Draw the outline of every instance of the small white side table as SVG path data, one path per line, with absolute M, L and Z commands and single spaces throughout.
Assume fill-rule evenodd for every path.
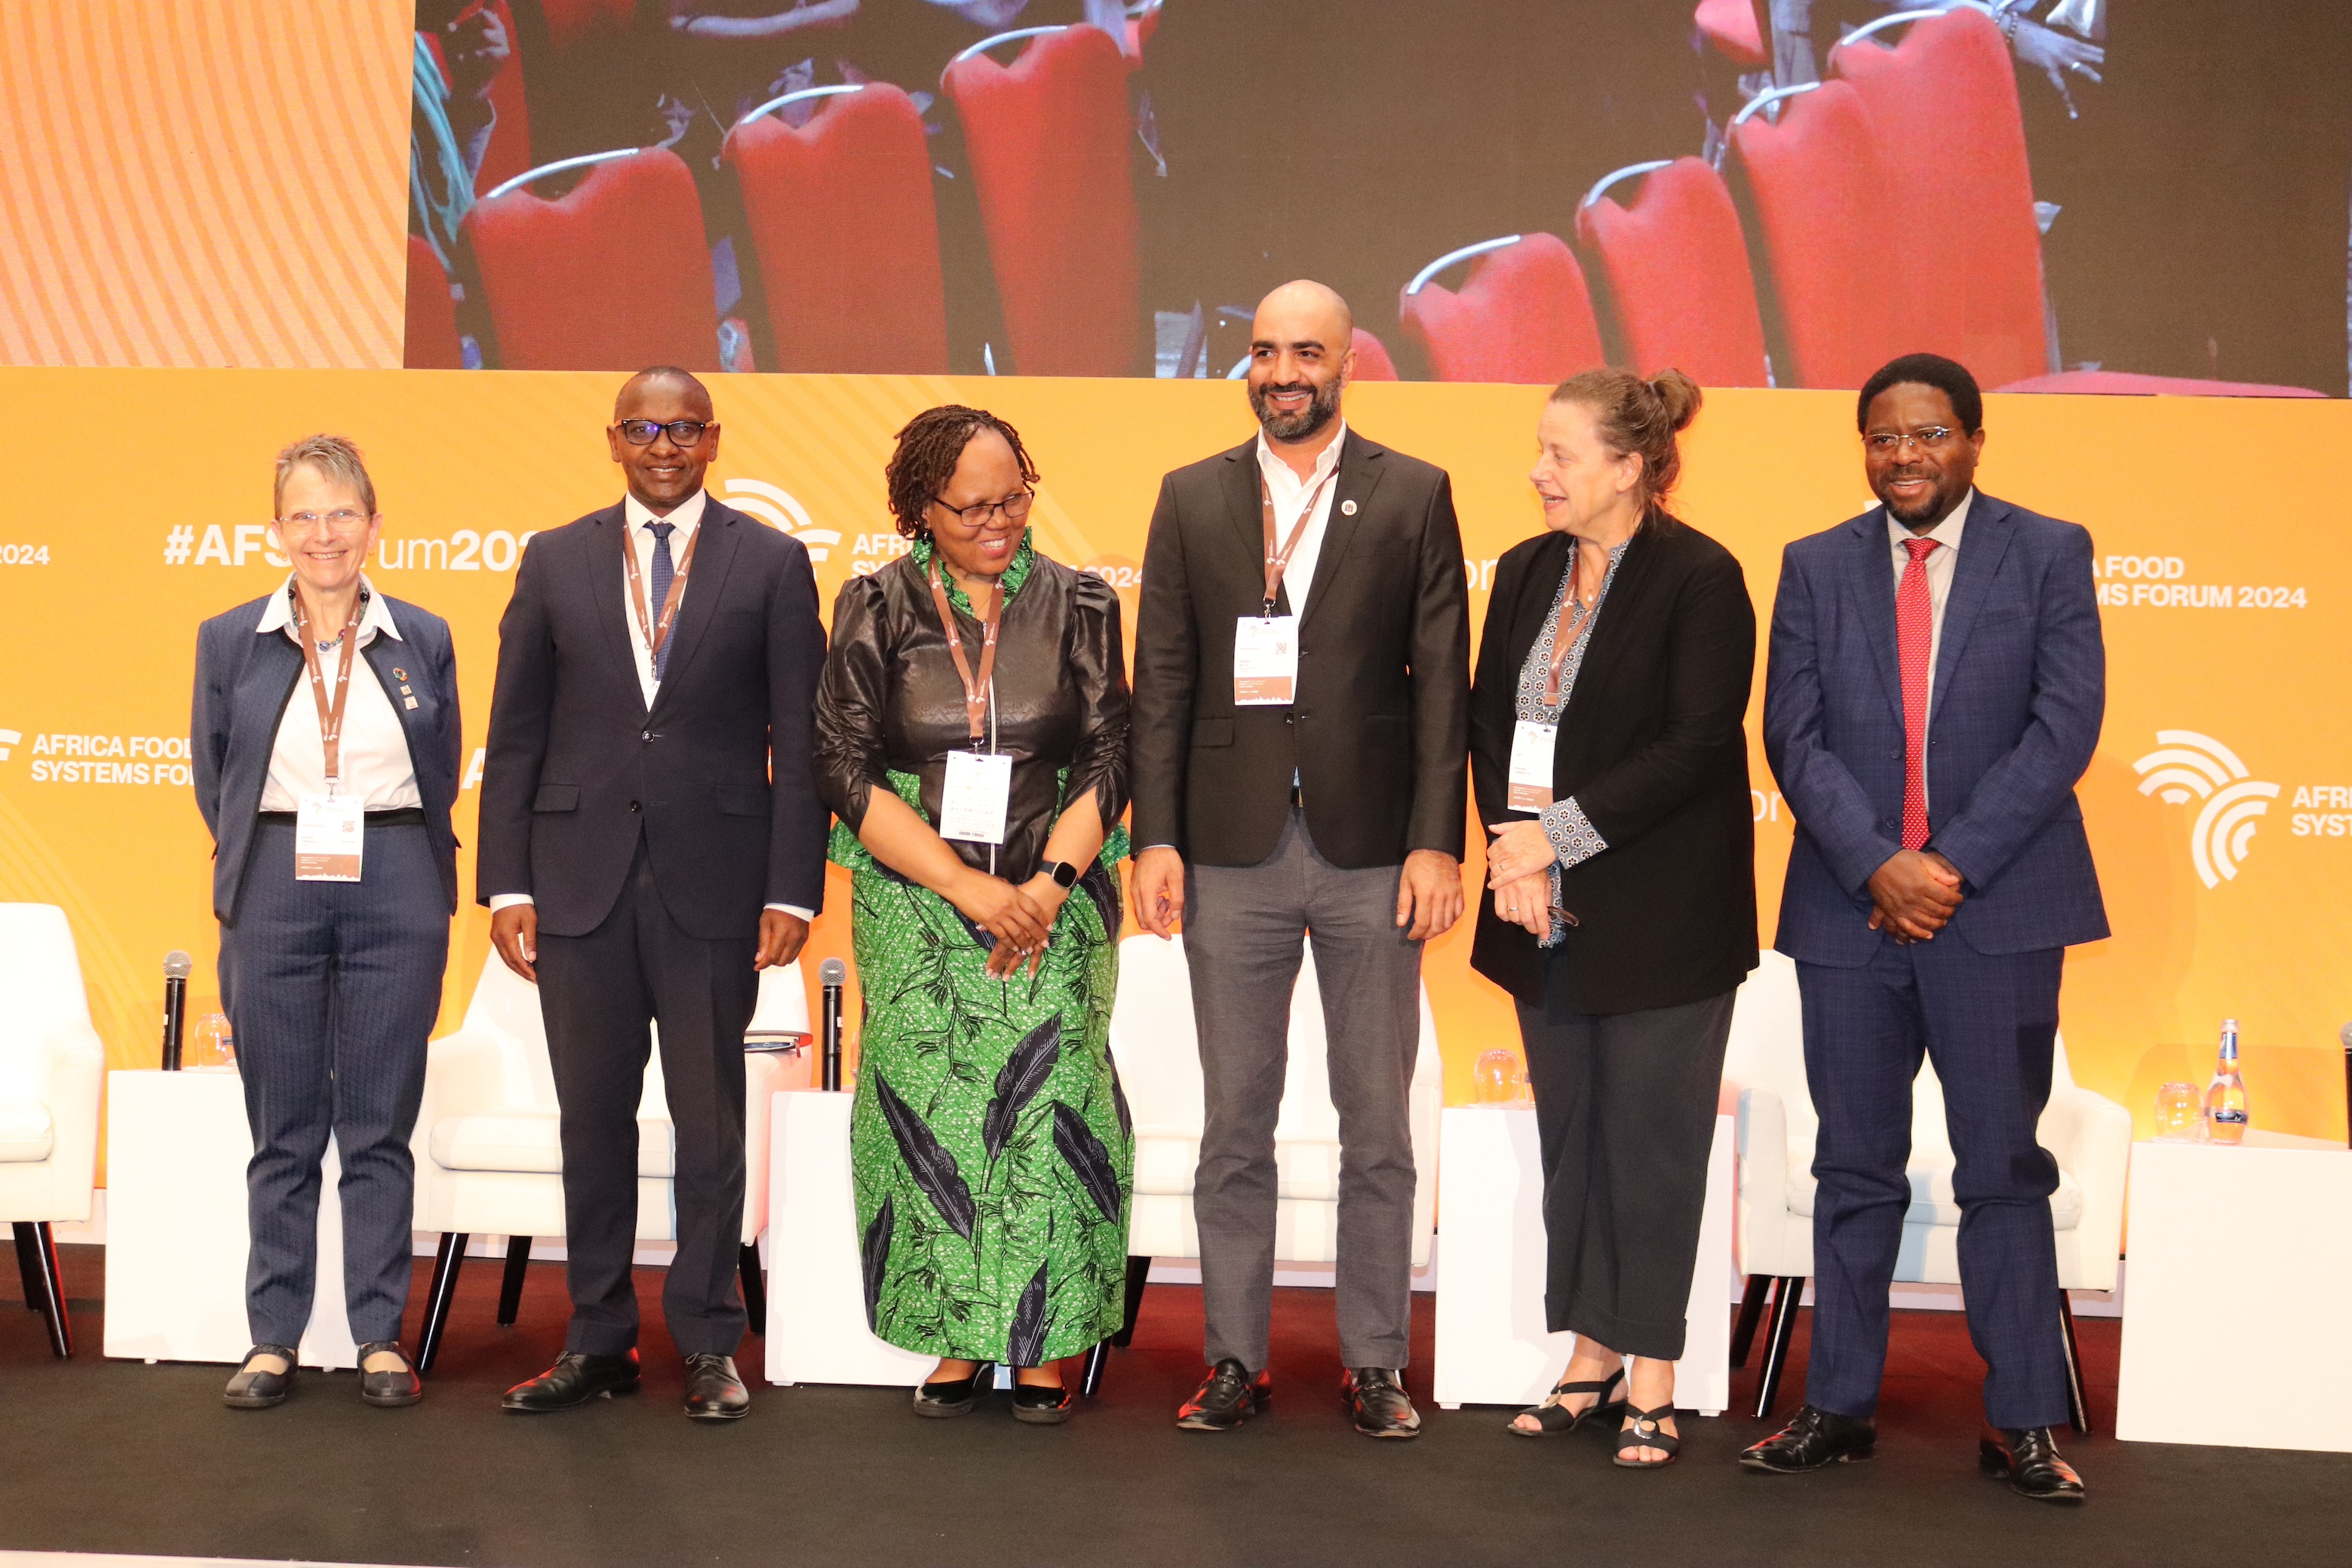
M 110 1071 L 103 1354 L 110 1357 L 239 1364 L 251 1345 L 245 1302 L 248 1239 L 246 1169 L 253 1151 L 239 1078 L 236 1072 L 147 1071 Z M 357 1361 L 344 1308 L 337 1152 L 331 1139 L 322 1166 L 315 1296 L 310 1320 L 298 1350 L 300 1365 L 348 1369 Z
M 1450 1409 L 1465 1405 L 1534 1406 L 1545 1397 L 1569 1359 L 1575 1335 L 1545 1331 L 1546 1246 L 1537 1125 L 1531 1107 L 1451 1106 L 1443 1112 L 1438 1167 L 1438 1265 L 1433 1390 L 1437 1404 Z M 1728 1405 L 1734 1162 L 1732 1114 L 1717 1115 L 1710 1153 L 1706 1200 L 1689 1304 L 1685 1352 L 1677 1365 L 1676 1405 L 1707 1416 L 1719 1415 Z
M 764 1355 L 769 1380 L 781 1385 L 807 1383 L 914 1386 L 931 1372 L 936 1358 L 892 1347 L 871 1333 L 866 1318 L 850 1155 L 851 1092 L 791 1089 L 773 1095 L 770 1153 L 768 1325 Z
M 2341 1144 L 2252 1130 L 2240 1147 L 2141 1141 L 2131 1150 L 2127 1295 L 2123 1320 L 2116 1436 L 2129 1440 L 2352 1452 L 2352 1156 Z M 2291 1394 L 2217 1418 L 2211 1376 L 2215 1365 L 2228 1365 L 2242 1387 L 2287 1389 Z

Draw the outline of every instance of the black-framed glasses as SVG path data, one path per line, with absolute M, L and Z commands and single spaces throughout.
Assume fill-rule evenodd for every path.
M 650 445 L 659 434 L 667 433 L 673 444 L 682 448 L 696 444 L 715 422 L 679 420 L 665 423 L 644 419 L 629 419 L 619 422 L 619 427 L 625 440 L 635 446 Z
M 985 525 L 992 513 L 1001 511 L 1008 520 L 1017 522 L 1025 518 L 1034 504 L 1034 491 L 1024 488 L 1013 496 L 999 501 L 982 503 L 961 508 L 951 507 L 937 495 L 932 497 L 934 502 L 954 514 L 967 528 L 978 528 Z
M 1935 426 L 1910 433 L 1871 433 L 1864 436 L 1865 446 L 1874 455 L 1895 455 L 1915 442 L 1921 450 L 1934 452 L 1945 446 L 1958 433 L 1948 427 Z

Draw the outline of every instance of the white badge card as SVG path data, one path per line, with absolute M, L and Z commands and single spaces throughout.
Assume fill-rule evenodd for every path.
M 296 830 L 296 876 L 298 880 L 357 883 L 362 880 L 364 805 L 361 798 L 307 794 L 299 797 Z
M 1540 812 L 1553 803 L 1554 756 L 1558 726 L 1519 719 L 1516 725 L 1508 771 L 1507 807 L 1514 811 Z
M 1297 667 L 1297 619 L 1292 615 L 1266 617 L 1244 616 L 1238 619 L 1234 652 L 1234 701 L 1239 706 L 1287 706 L 1295 701 Z
M 1013 760 L 1012 756 L 957 750 L 949 753 L 942 793 L 940 833 L 945 839 L 1002 845 L 1007 820 Z

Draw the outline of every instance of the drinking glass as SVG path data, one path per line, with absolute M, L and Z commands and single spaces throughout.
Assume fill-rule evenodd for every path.
M 2158 1141 L 2177 1142 L 2195 1142 L 2203 1127 L 2202 1097 L 2193 1085 L 2180 1082 L 2168 1082 L 2157 1092 L 2156 1117 Z
M 190 1029 L 184 1046 L 183 1069 L 188 1071 L 222 1071 L 234 1072 L 237 1070 L 232 1027 L 224 1013 L 216 1011 L 202 1016 Z
M 1484 1052 L 1474 1066 L 1474 1101 L 1480 1104 L 1504 1106 L 1521 1103 L 1526 1077 L 1517 1054 L 1502 1047 Z

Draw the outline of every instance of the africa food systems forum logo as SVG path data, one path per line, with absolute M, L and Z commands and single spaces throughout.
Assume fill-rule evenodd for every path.
M 2161 730 L 2157 733 L 2158 748 L 2135 761 L 2141 793 L 2175 805 L 2197 805 L 2189 847 L 2193 866 L 2209 890 L 2235 878 L 2249 855 L 2259 824 L 2285 790 L 2282 784 L 2258 779 L 2236 752 L 2217 738 L 2193 730 Z M 2290 803 L 2290 833 L 2295 837 L 2352 837 L 2352 785 L 2305 784 L 2295 787 Z

